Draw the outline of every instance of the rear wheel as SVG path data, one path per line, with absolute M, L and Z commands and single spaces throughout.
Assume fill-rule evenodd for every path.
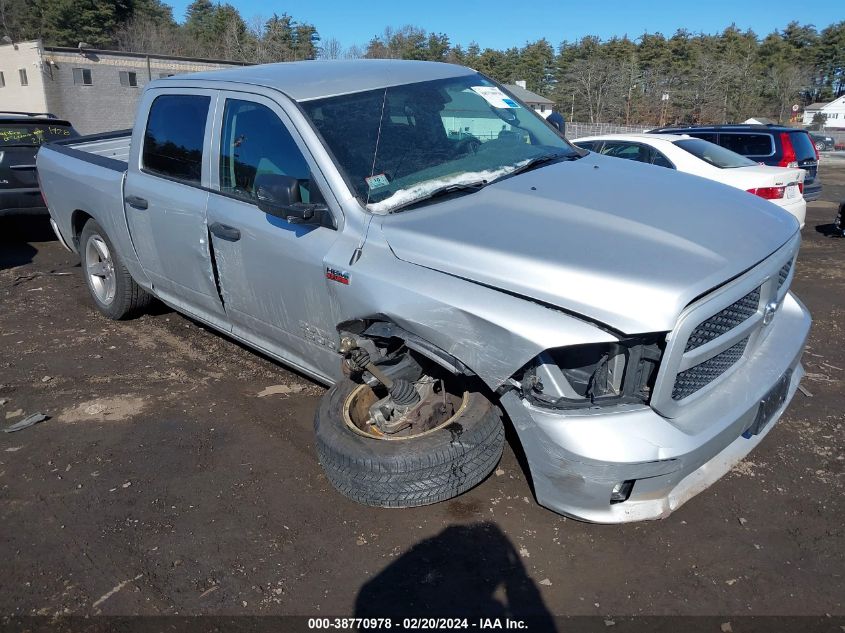
M 821 141 L 817 141 L 814 145 L 815 145 L 815 149 L 818 151 L 822 151 L 826 149 L 826 147 L 825 143 Z
M 96 306 L 100 312 L 111 319 L 117 320 L 138 313 L 149 305 L 152 297 L 133 280 L 118 253 L 105 233 L 93 218 L 84 225 L 80 238 L 80 251 L 86 283 Z
M 504 429 L 499 411 L 482 393 L 462 390 L 444 382 L 440 392 L 430 392 L 431 402 L 420 406 L 438 410 L 429 422 L 423 422 L 388 436 L 367 421 L 373 406 L 382 395 L 378 389 L 345 378 L 329 390 L 323 398 L 314 420 L 318 457 L 330 482 L 345 496 L 361 504 L 384 507 L 413 507 L 439 502 L 459 495 L 481 482 L 495 467 L 501 456 L 504 444 Z

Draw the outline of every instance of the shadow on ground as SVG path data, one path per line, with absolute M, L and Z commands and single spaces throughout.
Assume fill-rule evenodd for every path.
M 363 618 L 392 618 L 394 622 L 407 617 L 489 618 L 530 620 L 534 630 L 555 631 L 554 623 L 537 587 L 529 577 L 514 546 L 495 523 L 481 522 L 477 524 L 450 526 L 437 535 L 417 544 L 362 587 L 356 599 L 355 616 Z
M 845 237 L 844 233 L 842 229 L 838 229 L 834 223 L 830 223 L 828 224 L 821 224 L 816 226 L 815 229 L 817 232 L 827 237 Z
M 0 271 L 30 263 L 38 250 L 31 242 L 38 242 L 55 241 L 56 238 L 49 224 L 49 219 L 45 216 L 23 216 L 0 217 Z

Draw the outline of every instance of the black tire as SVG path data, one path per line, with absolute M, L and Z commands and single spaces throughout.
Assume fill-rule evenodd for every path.
M 145 309 L 152 301 L 152 296 L 136 283 L 125 266 L 119 253 L 110 240 L 108 236 L 94 219 L 86 221 L 80 236 L 79 247 L 82 268 L 87 287 L 97 309 L 104 315 L 113 320 L 120 320 L 137 314 Z M 111 260 L 112 272 L 115 286 L 113 298 L 106 300 L 102 299 L 94 289 L 93 282 L 88 267 L 89 262 L 87 258 L 89 242 L 98 238 L 106 243 Z
M 350 429 L 343 419 L 342 408 L 347 398 L 359 384 L 344 378 L 325 394 L 315 416 L 315 429 L 318 458 L 329 480 L 340 493 L 359 503 L 370 506 L 404 508 L 431 504 L 458 496 L 481 482 L 496 466 L 502 454 L 504 443 L 504 428 L 499 410 L 482 394 L 470 392 L 466 408 L 457 419 L 445 427 L 415 438 L 392 440 L 369 438 Z

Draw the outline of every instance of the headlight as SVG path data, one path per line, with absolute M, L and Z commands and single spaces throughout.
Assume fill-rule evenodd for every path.
M 614 343 L 586 344 L 548 350 L 539 355 L 526 370 L 522 378 L 522 390 L 525 397 L 539 405 L 557 408 L 579 408 L 630 402 L 645 403 L 649 401 L 665 343 L 665 334 L 654 334 L 627 339 Z

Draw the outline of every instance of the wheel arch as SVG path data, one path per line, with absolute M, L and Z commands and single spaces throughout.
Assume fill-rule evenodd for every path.
M 434 362 L 452 374 L 457 375 L 476 376 L 475 372 L 462 361 L 425 338 L 403 327 L 384 315 L 375 315 L 368 318 L 360 318 L 341 322 L 337 327 L 341 337 L 348 336 L 370 340 L 395 338 L 401 340 L 407 347 Z
M 73 244 L 79 252 L 80 244 L 80 236 L 85 225 L 89 220 L 94 219 L 93 215 L 86 211 L 81 209 L 76 209 L 72 212 L 70 221 L 71 233 L 71 237 Z

